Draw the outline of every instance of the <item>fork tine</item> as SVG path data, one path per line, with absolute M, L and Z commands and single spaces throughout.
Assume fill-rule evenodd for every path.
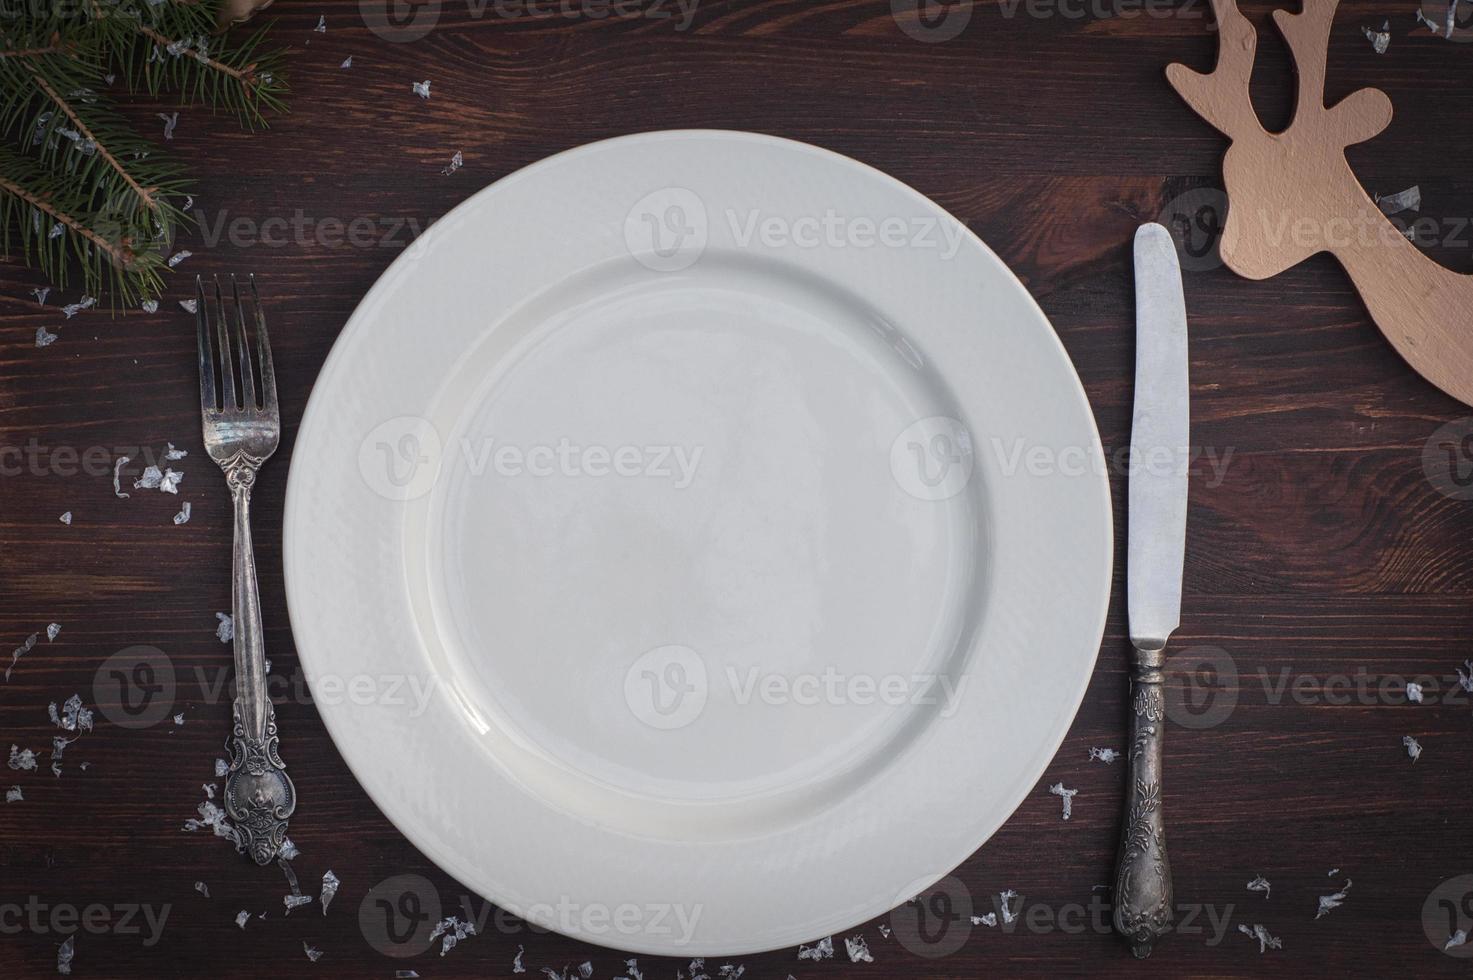
M 214 279 L 215 307 L 215 322 L 219 346 L 217 360 L 219 368 L 222 393 L 222 411 L 233 412 L 241 407 L 236 397 L 231 360 L 232 353 L 228 333 L 228 322 L 217 274 Z
M 242 405 L 248 411 L 253 412 L 257 411 L 255 387 L 253 376 L 251 349 L 245 323 L 245 312 L 243 307 L 236 277 L 232 273 L 231 280 L 233 302 L 235 313 L 233 336 L 238 350 L 238 359 L 240 367 L 242 395 Z
M 202 411 L 212 412 L 217 410 L 216 390 L 214 376 L 215 371 L 208 319 L 208 306 L 201 277 L 196 275 L 196 284 L 197 339 L 201 401 Z
M 252 273 L 250 279 L 250 290 L 253 303 L 257 333 L 260 374 L 262 389 L 262 407 L 267 413 L 274 414 L 279 411 L 273 363 L 264 314 L 257 289 L 255 277 Z

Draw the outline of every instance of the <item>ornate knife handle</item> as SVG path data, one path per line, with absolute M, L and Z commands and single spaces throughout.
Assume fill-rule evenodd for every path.
M 1174 902 L 1162 807 L 1163 742 L 1165 719 L 1163 691 L 1164 648 L 1153 650 L 1137 650 L 1134 657 L 1132 738 L 1129 750 L 1129 769 L 1117 875 L 1114 893 L 1114 921 L 1116 929 L 1130 942 L 1136 958 L 1149 957 L 1154 945 L 1171 930 L 1174 914 Z
M 233 733 L 227 745 L 231 756 L 224 794 L 225 810 L 234 824 L 234 839 L 238 849 L 249 854 L 258 865 L 267 865 L 278 856 L 296 801 L 295 788 L 279 755 L 277 729 L 267 689 L 263 629 L 250 523 L 250 495 L 260 461 L 241 452 L 222 466 L 234 501 L 233 596 L 234 654 L 237 687 L 233 711 Z

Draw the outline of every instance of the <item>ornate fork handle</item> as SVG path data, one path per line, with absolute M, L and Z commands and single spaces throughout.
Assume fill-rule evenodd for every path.
M 1162 807 L 1163 743 L 1165 720 L 1164 699 L 1162 695 L 1164 648 L 1155 650 L 1136 650 L 1132 684 L 1132 738 L 1129 750 L 1129 767 L 1119 864 L 1114 893 L 1114 922 L 1117 930 L 1128 939 L 1137 958 L 1149 957 L 1155 943 L 1171 930 L 1174 914 L 1173 892 Z
M 240 452 L 220 463 L 232 494 L 234 507 L 233 590 L 234 656 L 237 686 L 233 712 L 233 730 L 229 745 L 231 760 L 224 796 L 227 813 L 234 824 L 235 843 L 259 865 L 269 864 L 277 856 L 296 805 L 295 788 L 279 755 L 277 729 L 266 683 L 264 641 L 250 521 L 250 496 L 261 460 Z

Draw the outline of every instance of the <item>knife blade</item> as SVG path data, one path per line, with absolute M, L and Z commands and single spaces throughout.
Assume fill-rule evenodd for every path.
M 1187 323 L 1181 275 L 1175 245 L 1167 229 L 1153 222 L 1137 230 L 1134 246 L 1137 346 L 1128 502 L 1128 545 L 1127 580 L 1130 642 L 1138 649 L 1160 650 L 1179 624 L 1185 547 L 1190 436 Z

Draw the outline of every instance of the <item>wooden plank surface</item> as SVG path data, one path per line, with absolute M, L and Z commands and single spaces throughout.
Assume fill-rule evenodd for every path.
M 1126 651 L 1122 551 L 1099 668 L 1071 733 L 1035 792 L 928 907 L 926 940 L 904 929 L 915 909 L 863 926 L 875 963 L 798 961 L 792 950 L 734 960 L 748 978 L 820 977 L 1466 975 L 1467 961 L 1441 951 L 1449 914 L 1473 889 L 1473 864 L 1466 752 L 1473 710 L 1455 671 L 1473 652 L 1473 504 L 1467 500 L 1468 443 L 1438 443 L 1439 428 L 1473 414 L 1409 372 L 1373 327 L 1341 271 L 1321 256 L 1267 282 L 1249 283 L 1204 260 L 1188 276 L 1195 440 L 1209 452 L 1193 483 L 1185 597 L 1168 745 L 1167 805 L 1178 900 L 1195 920 L 1145 964 L 1132 961 L 1101 912 L 1115 851 L 1122 768 L 1088 760 L 1090 746 L 1122 748 Z M 978 3 L 955 39 L 928 44 L 903 31 L 887 0 L 701 0 L 691 18 L 619 17 L 519 15 L 447 2 L 423 39 L 392 44 L 367 29 L 356 4 L 277 2 L 275 38 L 291 45 L 292 112 L 255 135 L 202 111 L 185 109 L 170 147 L 197 175 L 200 218 L 184 272 L 255 271 L 270 294 L 287 440 L 256 491 L 262 595 L 274 674 L 300 678 L 284 603 L 278 534 L 291 442 L 317 370 L 355 302 L 421 229 L 482 186 L 546 155 L 598 138 L 663 127 L 747 128 L 814 142 L 890 172 L 948 207 L 1017 270 L 1051 318 L 1088 389 L 1107 452 L 1128 445 L 1133 323 L 1128 244 L 1135 225 L 1218 188 L 1222 142 L 1164 84 L 1164 64 L 1210 65 L 1216 43 L 1202 2 L 1128 16 L 1132 3 Z M 313 905 L 282 918 L 283 874 L 250 866 L 206 834 L 184 834 L 228 731 L 228 650 L 214 638 L 215 612 L 229 608 L 230 521 L 220 478 L 201 459 L 186 278 L 177 275 L 158 314 L 60 316 L 55 292 L 42 309 L 28 293 L 42 282 L 15 262 L 0 269 L 0 662 L 33 631 L 43 635 L 0 687 L 0 741 L 40 751 L 41 772 L 0 771 L 25 799 L 0 806 L 0 975 L 50 977 L 71 909 L 106 908 L 112 924 L 79 933 L 73 976 L 195 976 L 510 977 L 519 948 L 530 976 L 591 960 L 597 977 L 631 976 L 620 956 L 501 917 L 417 852 L 362 794 L 299 685 L 287 684 L 277 713 L 304 802 L 291 826 L 308 892 L 330 867 L 344 882 L 328 916 Z M 1374 83 L 1396 103 L 1391 129 L 1350 157 L 1365 187 L 1384 194 L 1420 183 L 1427 250 L 1450 267 L 1469 271 L 1471 46 L 1430 36 L 1405 7 L 1357 1 L 1341 8 L 1331 42 L 1328 98 Z M 47 773 L 48 704 L 78 692 L 90 705 L 109 656 L 138 644 L 167 655 L 183 722 L 130 730 L 106 718 L 67 751 L 61 779 Z M 400 875 L 422 875 L 446 913 L 479 918 L 482 932 L 448 953 L 393 959 L 375 934 L 371 888 Z M 169 441 L 192 452 L 180 496 L 113 497 L 111 460 L 161 452 Z M 1293 90 L 1288 56 L 1254 3 L 1262 41 L 1254 93 L 1266 125 L 1284 122 Z M 1018 921 L 974 927 L 960 909 L 989 913 L 1005 888 L 1022 895 Z M 1359 29 L 1393 18 L 1391 49 L 1378 58 Z M 649 980 L 692 974 L 688 963 L 639 957 Z M 333 227 L 363 218 L 375 229 L 365 246 L 342 243 Z M 1259 922 L 1283 943 L 1265 953 L 1237 928 Z M 1345 905 L 1316 920 L 1317 902 L 1353 879 Z M 1080 789 L 1067 824 L 1048 784 Z M 1406 703 L 1405 681 L 1422 679 L 1425 703 Z M 1112 473 L 1122 532 L 1125 473 Z M 1269 898 L 1244 888 L 1259 874 L 1273 882 Z M 409 83 L 429 78 L 433 97 L 416 99 Z M 194 518 L 176 527 L 170 517 L 186 499 Z M 1420 740 L 1422 759 L 1408 759 L 1402 736 Z M 135 116 L 148 128 L 158 107 L 139 104 Z M 41 324 L 61 339 L 35 349 Z M 237 929 L 237 910 L 268 913 Z M 458 149 L 465 168 L 439 173 Z

